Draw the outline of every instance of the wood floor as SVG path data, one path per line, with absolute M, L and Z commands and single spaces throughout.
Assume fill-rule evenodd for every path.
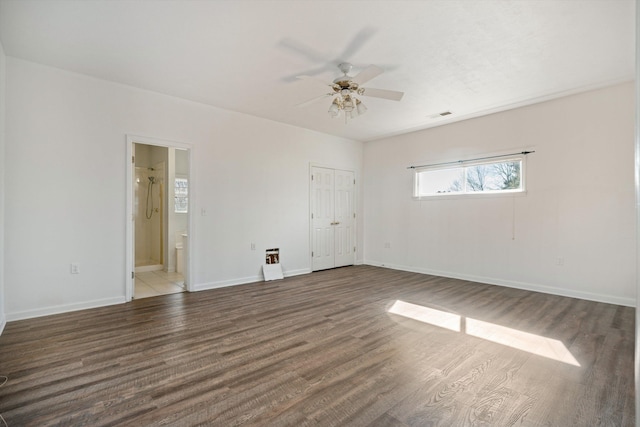
M 0 388 L 0 412 L 10 426 L 145 426 L 149 425 L 206 426 L 634 426 L 633 358 L 634 310 L 630 308 L 367 266 L 355 266 L 263 283 L 143 299 L 121 305 L 8 323 L 0 339 L 0 375 L 8 376 L 8 382 Z

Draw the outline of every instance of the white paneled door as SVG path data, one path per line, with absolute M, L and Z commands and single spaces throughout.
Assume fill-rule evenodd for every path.
M 327 168 L 311 167 L 311 210 L 312 270 L 314 271 L 355 264 L 355 214 L 354 197 L 355 181 L 354 172 Z

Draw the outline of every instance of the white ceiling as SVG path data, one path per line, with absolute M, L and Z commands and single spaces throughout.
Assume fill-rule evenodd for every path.
M 7 55 L 109 80 L 355 140 L 368 141 L 627 80 L 634 78 L 635 0 L 519 0 L 330 1 L 212 0 L 207 1 L 93 0 L 0 0 L 0 39 Z M 295 105 L 325 92 L 322 88 L 294 79 L 298 75 L 312 75 L 328 82 L 341 75 L 336 65 L 344 60 L 354 64 L 354 73 L 372 63 L 386 70 L 365 86 L 406 92 L 400 102 L 363 97 L 369 112 L 347 123 L 327 116 L 330 98 L 300 108 Z M 446 118 L 431 117 L 445 111 L 454 113 Z

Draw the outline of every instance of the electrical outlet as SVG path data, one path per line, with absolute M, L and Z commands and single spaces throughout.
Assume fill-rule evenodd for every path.
M 386 242 L 384 245 L 384 248 L 389 249 L 391 248 L 391 244 L 390 242 Z
M 70 266 L 70 273 L 73 274 L 79 274 L 80 272 L 79 264 L 77 263 L 71 263 Z
M 558 257 L 556 260 L 556 265 L 559 266 L 563 266 L 564 264 L 564 258 L 562 257 Z
M 250 245 L 252 251 L 256 249 L 256 247 L 255 243 L 251 243 L 251 247 Z
M 201 208 L 201 216 L 206 216 L 207 214 L 207 209 L 205 208 Z

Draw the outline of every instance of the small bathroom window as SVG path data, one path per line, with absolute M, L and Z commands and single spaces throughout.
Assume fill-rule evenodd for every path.
M 175 213 L 187 213 L 188 209 L 188 179 L 184 177 L 175 177 L 174 194 L 174 199 Z

